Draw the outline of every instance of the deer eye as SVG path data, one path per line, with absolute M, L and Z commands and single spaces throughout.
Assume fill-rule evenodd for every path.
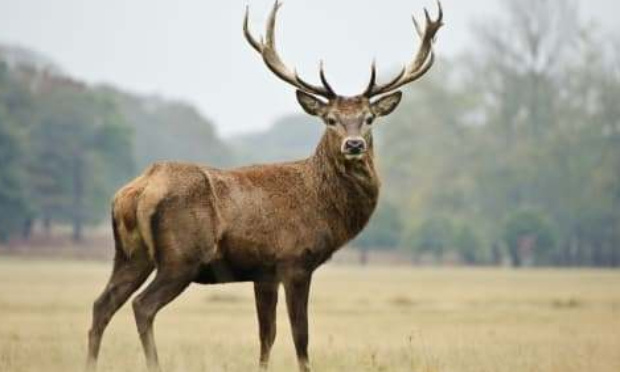
M 374 116 L 367 116 L 365 120 L 365 124 L 370 125 L 374 122 Z
M 330 126 L 335 126 L 337 123 L 336 119 L 332 117 L 328 117 L 326 120 L 327 124 Z

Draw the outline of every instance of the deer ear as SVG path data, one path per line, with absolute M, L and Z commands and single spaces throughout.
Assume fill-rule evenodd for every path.
M 401 101 L 402 97 L 402 92 L 398 91 L 393 93 L 386 96 L 381 97 L 376 101 L 371 104 L 371 108 L 376 116 L 384 116 L 388 115 L 393 112 L 398 105 Z
M 314 116 L 320 116 L 325 112 L 326 103 L 314 96 L 304 92 L 300 90 L 297 90 L 296 95 L 297 95 L 297 99 L 299 103 L 307 114 Z

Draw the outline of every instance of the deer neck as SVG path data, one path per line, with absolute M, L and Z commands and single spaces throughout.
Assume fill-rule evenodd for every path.
M 362 160 L 347 160 L 340 152 L 340 140 L 337 135 L 330 130 L 326 130 L 312 158 L 312 163 L 318 184 L 319 197 L 324 201 L 324 209 L 329 220 L 342 222 L 341 226 L 337 227 L 337 234 L 344 243 L 354 237 L 364 228 L 374 211 L 378 199 L 380 183 L 374 165 L 374 154 L 371 134 L 367 139 L 368 151 Z

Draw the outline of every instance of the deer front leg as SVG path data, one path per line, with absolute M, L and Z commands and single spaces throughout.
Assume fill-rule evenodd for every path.
M 293 338 L 296 350 L 300 372 L 310 372 L 310 367 L 308 353 L 308 318 L 307 309 L 311 278 L 310 274 L 305 275 L 297 275 L 288 279 L 284 282 L 288 312 L 292 330 Z
M 264 282 L 255 282 L 254 287 L 256 306 L 259 326 L 260 348 L 260 370 L 267 370 L 269 361 L 270 352 L 276 336 L 276 310 L 278 298 L 278 287 L 279 283 L 275 281 L 268 281 Z

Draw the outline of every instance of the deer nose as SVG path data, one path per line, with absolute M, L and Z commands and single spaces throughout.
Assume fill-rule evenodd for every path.
M 349 153 L 350 154 L 359 154 L 365 151 L 366 145 L 366 143 L 364 139 L 360 138 L 352 138 L 346 140 L 343 147 L 344 147 L 345 152 Z

